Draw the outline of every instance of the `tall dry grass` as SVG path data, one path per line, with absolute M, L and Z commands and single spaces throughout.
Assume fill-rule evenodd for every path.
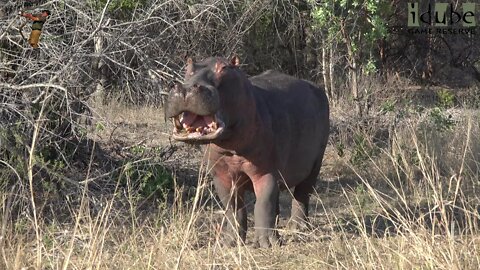
M 191 196 L 180 187 L 175 189 L 169 200 L 141 202 L 128 194 L 129 187 L 124 185 L 125 169 L 109 179 L 115 186 L 110 194 L 104 194 L 100 197 L 92 195 L 90 181 L 82 181 L 80 203 L 71 205 L 66 218 L 57 219 L 46 216 L 32 188 L 20 183 L 2 187 L 0 194 L 1 224 L 0 247 L 0 268 L 5 269 L 303 269 L 477 269 L 480 265 L 479 208 L 480 203 L 478 195 L 480 168 L 480 127 L 477 112 L 469 113 L 462 112 L 451 129 L 440 129 L 423 117 L 411 117 L 397 124 L 382 143 L 376 142 L 374 129 L 381 129 L 372 122 L 370 129 L 360 128 L 349 130 L 365 140 L 361 143 L 346 145 L 342 155 L 338 153 L 337 141 L 332 141 L 328 150 L 321 182 L 317 193 L 312 196 L 311 229 L 297 233 L 286 229 L 286 215 L 282 214 L 279 229 L 285 244 L 271 249 L 255 249 L 248 245 L 231 248 L 222 247 L 219 242 L 219 224 L 224 220 L 220 205 L 215 196 L 204 165 L 200 167 L 197 186 Z M 250 219 L 247 243 L 252 239 L 252 223 Z M 351 159 L 359 153 L 363 155 L 361 159 Z

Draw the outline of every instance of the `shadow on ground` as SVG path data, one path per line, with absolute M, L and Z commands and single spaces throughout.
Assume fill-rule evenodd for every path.
M 422 228 L 427 230 L 434 235 L 443 235 L 448 233 L 459 234 L 466 234 L 473 233 L 480 225 L 480 204 L 470 209 L 465 209 L 465 206 L 459 205 L 444 205 L 440 207 L 433 205 L 422 204 L 420 205 L 409 205 L 408 208 L 399 205 L 384 214 L 370 214 L 358 217 L 351 215 L 344 217 L 338 219 L 334 230 L 358 235 L 363 234 L 373 237 L 381 237 L 394 236 L 398 234 L 405 234 L 413 228 Z

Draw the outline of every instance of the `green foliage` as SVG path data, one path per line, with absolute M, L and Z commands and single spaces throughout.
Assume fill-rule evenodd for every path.
M 369 143 L 369 142 L 364 135 L 360 134 L 355 134 L 354 137 L 354 143 L 352 155 L 350 158 L 350 162 L 354 165 L 358 166 L 363 164 L 368 160 L 379 153 L 379 149 L 375 146 Z
M 335 6 L 334 1 L 328 1 L 319 5 L 316 4 L 316 1 L 311 1 L 312 7 L 311 11 L 311 15 L 313 20 L 312 27 L 323 32 L 326 32 L 327 36 L 326 42 L 333 42 L 341 39 L 338 34 L 340 30 L 340 22 L 338 18 L 335 13 Z
M 135 9 L 143 7 L 148 2 L 145 0 L 111 0 L 108 4 L 107 9 L 110 13 L 114 13 L 119 16 L 122 17 L 129 17 Z M 98 10 L 102 10 L 105 6 L 107 4 L 108 0 L 104 0 L 94 1 L 90 0 L 90 5 L 96 9 Z
M 105 130 L 105 127 L 103 123 L 101 122 L 97 122 L 95 126 L 95 131 L 97 132 L 101 132 Z
M 312 7 L 311 14 L 313 21 L 313 27 L 327 34 L 328 38 L 325 42 L 341 42 L 346 46 L 351 47 L 353 55 L 349 55 L 350 58 L 355 58 L 357 62 L 365 65 L 364 70 L 368 73 L 376 72 L 375 60 L 370 57 L 361 59 L 361 55 L 367 56 L 371 55 L 375 55 L 377 41 L 387 37 L 387 33 L 386 20 L 391 12 L 390 1 L 384 0 L 349 0 L 335 1 L 331 0 L 329 1 L 309 1 Z M 342 36 L 342 29 L 348 37 Z
M 54 239 L 50 234 L 44 233 L 42 236 L 42 242 L 45 248 L 50 249 L 54 247 L 55 243 L 54 244 Z
M 394 100 L 388 100 L 382 103 L 380 107 L 380 112 L 383 114 L 385 114 L 389 112 L 394 112 L 395 108 L 396 101 Z
M 145 153 L 146 152 L 146 148 L 144 146 L 140 145 L 137 145 L 131 148 L 131 152 L 136 155 L 141 155 Z
M 144 0 L 111 0 L 109 4 L 108 8 L 110 11 L 118 9 L 128 10 L 132 10 L 137 7 L 144 5 L 146 1 Z M 108 1 L 109 0 L 102 0 L 98 1 L 100 5 L 104 6 Z
M 360 184 L 356 186 L 354 191 L 355 193 L 355 197 L 357 201 L 359 207 L 363 210 L 370 210 L 372 209 L 368 209 L 371 205 L 373 201 L 371 197 L 365 187 L 365 186 Z
M 20 234 L 24 234 L 28 232 L 30 227 L 31 221 L 26 217 L 21 216 L 18 220 L 15 221 L 14 225 L 14 231 Z
M 377 68 L 374 60 L 372 59 L 368 59 L 367 63 L 365 64 L 363 69 L 365 74 L 368 75 L 373 74 L 377 72 Z
M 345 145 L 343 143 L 339 142 L 340 143 L 335 144 L 335 147 L 337 151 L 337 154 L 340 156 L 338 157 L 343 157 L 345 154 Z
M 123 173 L 121 180 L 123 184 L 128 185 L 133 189 L 133 196 L 139 199 L 144 199 L 149 198 L 155 195 L 162 195 L 173 187 L 173 178 L 170 172 L 160 164 L 156 163 L 152 163 L 145 161 L 140 162 L 129 162 L 124 166 Z
M 374 42 L 380 38 L 386 37 L 387 31 L 385 19 L 391 12 L 390 2 L 385 0 L 380 1 L 368 0 L 350 0 L 352 1 L 343 0 L 339 2 L 330 0 L 320 3 L 317 1 L 310 1 L 312 8 L 311 15 L 314 21 L 314 26 L 320 28 L 329 32 L 338 31 L 341 23 L 346 22 L 346 27 L 350 27 L 349 33 L 356 35 L 353 39 L 363 36 L 367 37 L 367 42 Z M 361 17 L 357 16 L 362 13 Z M 355 23 L 348 23 L 355 21 Z
M 455 125 L 455 121 L 453 120 L 451 115 L 447 115 L 443 109 L 438 107 L 436 107 L 430 112 L 429 117 L 430 120 L 433 124 L 436 130 L 441 131 L 443 131 L 452 130 Z
M 5 127 L 0 127 L 0 160 L 1 160 L 11 165 L 13 169 L 22 178 L 27 175 L 24 166 L 26 161 L 25 156 L 26 152 L 25 147 L 28 143 L 25 133 L 23 125 L 21 121 L 18 121 L 13 124 L 11 124 Z M 16 177 L 11 169 L 3 166 L 3 164 L 0 164 L 0 176 L 3 180 L 2 184 L 7 184 L 7 179 L 16 179 Z
M 450 108 L 454 106 L 455 96 L 452 91 L 450 91 L 446 89 L 443 89 L 439 91 L 437 95 L 439 100 L 438 102 L 440 107 L 446 109 L 446 108 Z

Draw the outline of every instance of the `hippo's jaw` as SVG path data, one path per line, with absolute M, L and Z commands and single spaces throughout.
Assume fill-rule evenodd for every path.
M 225 130 L 225 124 L 216 114 L 202 116 L 189 111 L 185 111 L 185 112 L 173 117 L 174 129 L 172 137 L 176 140 L 185 142 L 198 143 L 208 143 L 212 141 L 221 137 Z

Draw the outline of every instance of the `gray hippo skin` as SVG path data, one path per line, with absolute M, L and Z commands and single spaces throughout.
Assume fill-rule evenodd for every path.
M 329 105 L 324 91 L 311 83 L 274 71 L 268 71 L 248 79 L 239 67 L 239 60 L 235 56 L 230 62 L 222 58 L 212 57 L 196 63 L 189 59 L 187 65 L 184 83 L 176 85 L 171 91 L 167 100 L 165 110 L 166 117 L 171 118 L 174 124 L 173 139 L 190 143 L 207 144 L 209 164 L 211 164 L 215 188 L 226 210 L 226 216 L 229 222 L 229 231 L 225 238 L 231 245 L 238 237 L 245 242 L 247 227 L 247 214 L 244 205 L 244 194 L 247 189 L 253 191 L 256 197 L 254 216 L 256 235 L 256 244 L 265 247 L 278 244 L 278 235 L 274 229 L 279 209 L 279 189 L 283 186 L 293 190 L 291 225 L 295 227 L 305 225 L 307 221 L 309 196 L 313 190 L 321 165 L 329 134 Z

